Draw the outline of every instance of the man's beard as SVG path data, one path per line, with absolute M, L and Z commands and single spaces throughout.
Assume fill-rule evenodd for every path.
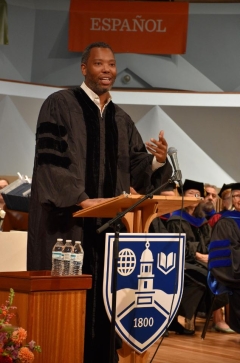
M 210 202 L 205 202 L 203 201 L 199 203 L 194 210 L 193 215 L 193 216 L 201 218 L 205 217 L 207 213 L 209 213 L 215 209 L 213 203 L 209 201 Z
M 207 213 L 208 213 L 214 210 L 215 209 L 214 205 L 210 200 L 209 202 L 205 202 L 203 208 L 203 210 Z
M 88 83 L 88 87 L 95 93 L 99 96 L 104 94 L 110 91 L 113 85 L 113 82 L 111 85 L 104 87 L 101 86 L 97 83 L 93 81 L 89 81 Z

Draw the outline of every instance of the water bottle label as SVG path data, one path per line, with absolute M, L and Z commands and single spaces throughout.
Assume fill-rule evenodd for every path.
M 52 254 L 52 258 L 55 259 L 62 259 L 62 252 L 60 251 L 54 251 Z
M 64 261 L 70 261 L 71 259 L 71 253 L 64 253 L 63 255 L 64 259 L 63 257 Z
M 71 260 L 74 261 L 76 260 L 77 254 L 73 253 L 71 255 Z
M 83 254 L 79 253 L 81 254 L 77 254 L 73 253 L 71 256 L 72 261 L 82 262 L 83 260 Z

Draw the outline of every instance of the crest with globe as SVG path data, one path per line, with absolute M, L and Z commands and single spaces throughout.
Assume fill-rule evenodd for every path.
M 123 276 L 127 276 L 131 274 L 134 270 L 136 266 L 136 257 L 134 253 L 131 249 L 125 248 L 127 249 L 123 249 L 119 252 L 118 267 L 118 273 Z

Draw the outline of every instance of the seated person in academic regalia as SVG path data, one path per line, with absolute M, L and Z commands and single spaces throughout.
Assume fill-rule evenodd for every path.
M 224 184 L 218 194 L 219 198 L 223 199 L 222 200 L 222 210 L 219 212 L 212 215 L 208 221 L 208 222 L 212 228 L 213 228 L 216 222 L 220 219 L 222 215 L 226 210 L 230 210 L 232 209 L 232 205 L 231 188 L 232 183 L 230 184 Z M 226 333 L 232 333 L 233 331 L 234 330 L 230 329 L 228 324 L 229 320 L 229 304 L 228 304 L 224 307 L 225 313 L 225 319 L 224 321 L 223 311 L 222 309 L 218 309 L 213 312 L 213 328 L 217 331 L 223 332 Z
M 206 183 L 204 185 L 204 202 L 205 200 L 204 210 L 206 219 L 208 220 L 216 214 L 216 207 L 218 199 L 217 187 L 213 185 Z
M 212 295 L 208 287 L 207 282 L 208 266 L 207 268 L 208 258 L 208 246 L 211 236 L 211 229 L 205 216 L 204 207 L 205 207 L 204 194 L 204 183 L 186 179 L 183 185 L 183 194 L 188 197 L 195 196 L 203 199 L 202 201 L 194 204 L 183 209 L 173 212 L 167 223 L 167 228 L 170 233 L 186 233 L 185 265 L 184 288 L 183 295 L 178 314 L 184 316 L 187 320 L 187 322 L 194 321 L 197 312 L 203 301 L 204 301 L 207 312 L 211 305 Z M 217 299 L 215 309 L 225 305 L 228 302 L 226 297 L 222 296 L 220 300 L 223 300 L 223 302 Z M 191 327 L 188 323 L 187 327 L 194 332 L 194 323 Z
M 213 227 L 216 221 L 220 218 L 221 214 L 216 212 L 216 206 L 218 198 L 217 190 L 216 186 L 208 184 L 204 184 L 205 193 L 205 197 L 204 199 L 206 203 L 205 204 L 204 210 L 206 214 L 206 218 L 211 227 Z M 225 333 L 233 333 L 233 330 L 228 326 L 226 316 L 228 315 L 229 317 L 229 305 L 228 303 L 225 307 L 225 316 L 226 322 L 224 319 L 223 312 L 222 308 L 218 309 L 213 312 L 213 329 L 220 332 Z M 228 191 L 229 193 L 229 188 Z
M 234 207 L 232 203 L 232 192 L 231 194 L 232 188 L 231 190 L 232 184 L 236 184 L 234 183 L 230 183 L 228 184 L 223 184 L 222 188 L 221 189 L 218 194 L 221 199 L 222 199 L 221 208 L 221 213 L 223 213 L 225 211 L 234 209 Z
M 222 203 L 221 204 L 221 211 L 215 214 L 209 219 L 209 223 L 212 228 L 215 224 L 220 218 L 223 212 L 227 210 L 231 210 L 233 209 L 232 205 L 231 188 L 232 183 L 228 184 L 226 184 L 224 183 L 221 189 L 218 194 L 219 198 L 221 198 Z
M 209 269 L 216 280 L 220 285 L 214 286 L 219 290 L 221 285 L 227 287 L 231 292 L 229 296 L 230 313 L 229 320 L 229 325 L 235 332 L 240 333 L 240 183 L 234 183 L 231 185 L 232 203 L 235 210 L 228 210 L 222 213 L 221 217 L 215 225 L 213 231 L 209 248 Z

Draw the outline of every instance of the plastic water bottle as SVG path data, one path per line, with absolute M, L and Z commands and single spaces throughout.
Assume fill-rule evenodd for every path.
M 62 275 L 67 276 L 65 275 L 70 275 L 70 269 L 71 259 L 71 255 L 73 251 L 73 247 L 72 242 L 71 240 L 66 240 L 66 243 L 62 252 Z
M 81 241 L 76 241 L 74 246 L 73 251 L 71 255 L 71 261 L 70 274 L 73 275 L 82 275 L 82 269 L 84 253 L 83 248 L 81 244 Z
M 64 247 L 63 240 L 63 239 L 58 238 L 52 250 L 52 266 L 51 275 L 54 276 L 58 276 L 62 274 L 62 252 Z

